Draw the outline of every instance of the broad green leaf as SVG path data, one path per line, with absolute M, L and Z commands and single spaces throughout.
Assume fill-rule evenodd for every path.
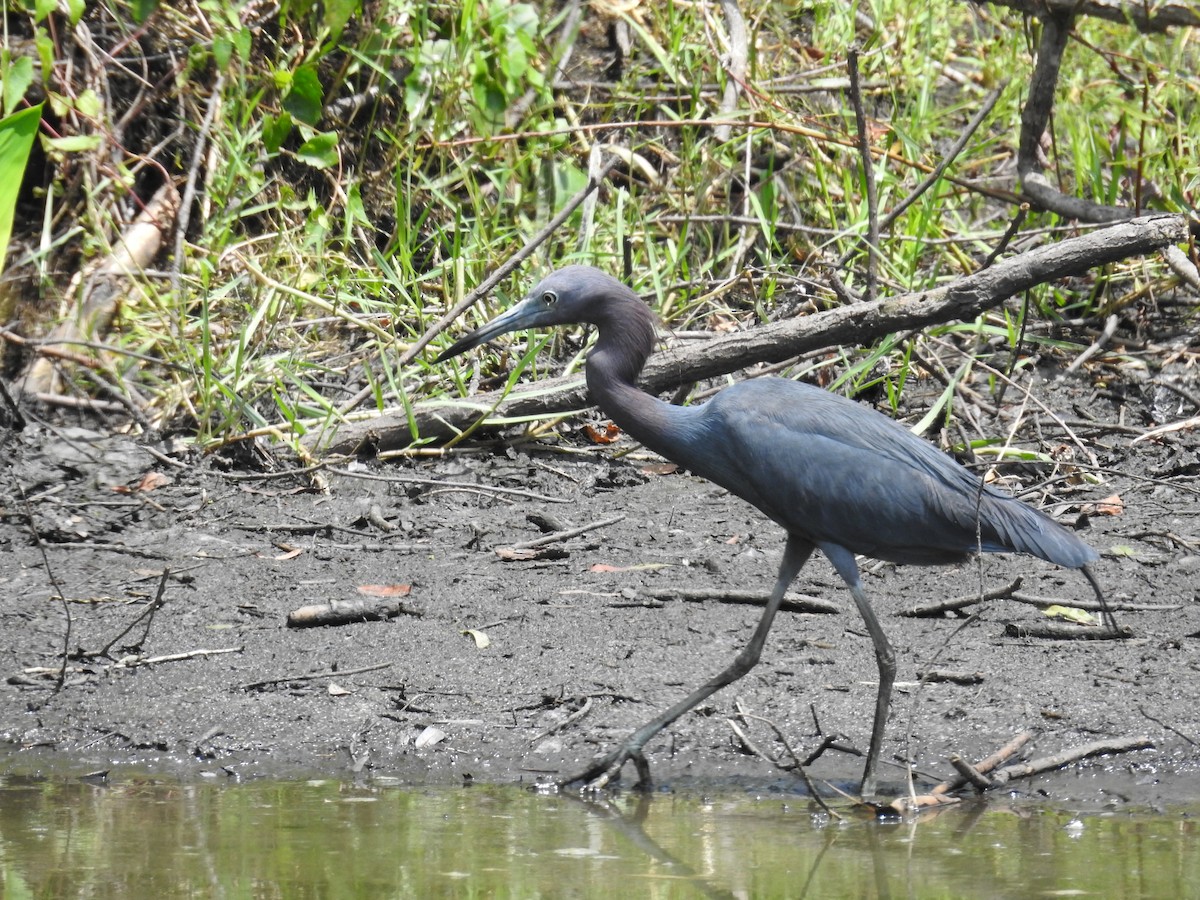
M 336 132 L 325 132 L 316 135 L 303 143 L 296 153 L 301 160 L 318 169 L 330 167 L 337 164 L 338 160 L 337 146 L 338 136 Z
M 28 159 L 41 118 L 42 108 L 40 104 L 0 120 L 0 272 L 3 271 L 7 246 L 10 238 L 18 194 Z
M 316 125 L 320 118 L 323 106 L 323 91 L 314 65 L 302 65 L 291 74 L 290 89 L 283 100 L 283 107 L 295 120 L 311 125 Z
M 292 129 L 292 118 L 286 111 L 275 117 L 268 117 L 264 123 L 262 140 L 269 153 L 276 153 Z
M 19 57 L 10 61 L 3 73 L 3 111 L 6 115 L 17 107 L 33 80 L 33 60 L 29 57 Z
M 158 0 L 130 0 L 130 7 L 133 18 L 136 24 L 140 25 L 144 23 L 156 9 L 158 5 Z

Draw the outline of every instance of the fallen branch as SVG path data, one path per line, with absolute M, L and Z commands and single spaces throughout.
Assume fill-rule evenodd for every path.
M 21 671 L 21 676 L 34 677 L 53 677 L 57 679 L 63 677 L 68 673 L 77 674 L 91 673 L 97 670 L 104 671 L 135 668 L 144 666 L 223 654 L 244 652 L 244 647 L 214 649 L 200 649 L 179 653 L 149 657 L 130 655 L 117 660 L 110 664 L 100 665 L 37 667 L 26 668 Z M 19 684 L 23 683 L 18 676 L 11 676 L 7 681 L 12 684 Z
M 639 592 L 661 601 L 676 600 L 691 602 L 716 602 L 740 605 L 765 606 L 768 596 L 759 592 L 724 589 L 661 588 Z M 834 603 L 806 595 L 794 595 L 785 598 L 779 609 L 795 613 L 838 614 L 842 609 Z
M 989 779 L 993 789 L 1002 786 L 1012 780 L 1029 777 L 1058 769 L 1093 756 L 1117 754 L 1153 748 L 1155 744 L 1146 736 L 1141 737 L 1106 739 L 1083 745 L 1057 754 L 1010 766 L 999 770 Z
M 994 770 L 1017 754 L 1030 741 L 1035 737 L 1034 732 L 1025 730 L 1017 735 L 993 754 L 976 764 L 973 768 L 976 773 L 985 775 Z M 929 793 L 936 795 L 951 793 L 959 789 L 969 782 L 961 776 L 946 781 L 934 787 Z
M 365 621 L 376 621 L 392 618 L 402 614 L 420 616 L 424 614 L 422 610 L 412 607 L 397 599 L 362 598 L 351 600 L 333 600 L 326 604 L 313 604 L 298 608 L 289 613 L 287 619 L 287 627 L 298 628 L 344 625 Z
M 902 617 L 939 617 L 948 612 L 956 612 L 973 605 L 993 600 L 1009 598 L 1018 590 L 1022 583 L 1022 578 L 1019 576 L 1007 586 L 986 592 L 962 596 L 928 606 L 915 607 L 896 613 Z
M 949 759 L 959 775 L 940 784 L 925 794 L 898 798 L 891 803 L 877 809 L 903 814 L 945 805 L 950 794 L 970 784 L 981 794 L 1002 787 L 1015 779 L 1026 778 L 1063 768 L 1074 763 L 1093 756 L 1119 754 L 1154 747 L 1153 741 L 1146 737 L 1117 738 L 1100 740 L 1052 755 L 1000 768 L 998 766 L 1014 755 L 1034 736 L 1031 732 L 1023 732 L 990 757 L 973 766 L 955 755 Z
M 208 649 L 198 649 L 181 653 L 147 657 L 132 655 L 124 657 L 108 668 L 133 668 L 162 663 L 178 661 L 209 656 L 243 652 L 245 647 L 232 647 L 234 648 Z
M 755 363 L 782 362 L 810 350 L 842 344 L 860 344 L 899 331 L 919 329 L 953 320 L 969 319 L 1036 285 L 1084 273 L 1090 269 L 1188 240 L 1188 220 L 1177 215 L 1158 215 L 1132 220 L 1010 258 L 943 287 L 838 308 L 803 317 L 774 322 L 752 329 L 660 352 L 650 359 L 639 382 L 642 388 L 656 394 L 685 383 L 719 377 Z M 366 445 L 381 451 L 409 446 L 414 428 L 425 438 L 448 438 L 474 425 L 482 412 L 492 422 L 519 417 L 554 416 L 581 410 L 589 405 L 582 374 L 539 381 L 536 386 L 515 393 L 489 392 L 464 400 L 421 403 L 411 408 L 412 420 L 405 409 L 391 410 L 369 419 L 345 422 L 336 433 L 306 437 L 309 450 L 349 454 Z
M 1114 628 L 1048 622 L 1035 624 L 1009 623 L 1005 626 L 1005 637 L 1034 638 L 1060 640 L 1121 640 L 1133 637 L 1133 630 L 1127 626 L 1120 626 Z
M 1131 24 L 1144 33 L 1164 32 L 1173 27 L 1200 26 L 1200 9 L 1193 0 L 1156 0 L 1152 3 L 1145 3 L 1139 0 L 1053 0 L 959 0 L 977 6 L 985 2 L 1010 8 L 1032 15 L 1040 16 L 1050 12 L 1066 12 L 1103 19 L 1121 24 Z
M 74 278 L 69 289 L 76 297 L 76 306 L 64 322 L 53 330 L 46 341 L 62 344 L 85 343 L 102 338 L 108 332 L 124 297 L 129 290 L 134 276 L 149 265 L 157 254 L 178 213 L 180 198 L 173 184 L 165 182 L 120 236 L 108 257 Z M 16 381 L 24 395 L 60 393 L 62 387 L 57 368 L 47 357 L 39 354 Z M 120 384 L 121 378 L 113 376 L 113 384 Z
M 963 672 L 947 670 L 933 670 L 923 673 L 918 673 L 919 680 L 923 683 L 950 683 L 965 686 L 971 686 L 981 684 L 986 676 L 980 672 Z

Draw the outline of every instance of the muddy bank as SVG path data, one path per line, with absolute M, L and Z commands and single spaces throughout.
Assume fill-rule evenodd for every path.
M 240 776 L 382 773 L 420 781 L 531 781 L 577 770 L 596 753 L 724 666 L 747 638 L 759 614 L 751 605 L 659 598 L 677 587 L 769 591 L 783 542 L 780 530 L 745 504 L 699 478 L 664 471 L 647 456 L 571 446 L 469 452 L 435 462 L 324 473 L 326 490 L 301 477 L 269 478 L 222 470 L 215 460 L 165 459 L 159 446 L 71 429 L 11 436 L 0 520 L 0 672 L 0 738 L 19 762 L 62 756 L 83 771 L 130 763 L 179 774 L 234 773 Z M 988 603 L 977 620 L 901 618 L 902 609 L 1003 586 L 1019 575 L 1026 595 L 1089 600 L 1083 577 L 1024 557 L 987 557 L 980 565 L 936 569 L 864 564 L 864 583 L 899 654 L 900 680 L 883 757 L 906 756 L 932 778 L 948 775 L 947 754 L 980 759 L 1026 728 L 1038 733 L 1031 752 L 1041 756 L 1103 737 L 1147 735 L 1156 748 L 1082 764 L 1017 788 L 1069 799 L 1145 802 L 1200 797 L 1197 571 L 1195 451 L 1182 442 L 1137 444 L 1109 435 L 1091 444 L 1110 471 L 1064 501 L 1069 521 L 1114 493 L 1125 502 L 1123 514 L 1087 516 L 1082 534 L 1105 555 L 1096 569 L 1112 600 L 1165 607 L 1121 613 L 1137 637 L 1128 641 L 1050 641 L 1005 636 L 1006 623 L 1041 621 L 1037 607 L 1010 601 Z M 794 783 L 740 746 L 726 720 L 738 710 L 770 719 L 802 755 L 835 730 L 866 748 L 876 678 L 872 648 L 843 586 L 823 557 L 812 560 L 794 589 L 835 603 L 840 613 L 781 615 L 758 669 L 649 744 L 655 778 L 674 786 L 728 781 L 768 786 Z M 362 598 L 364 589 L 395 594 L 406 610 L 390 619 L 300 630 L 286 626 L 287 614 L 303 605 Z M 624 519 L 551 546 L 541 559 L 505 562 L 494 549 L 624 514 Z M 813 776 L 850 783 L 861 770 L 858 758 L 830 753 L 813 765 Z M 69 600 L 72 659 L 61 691 L 43 670 L 59 666 L 67 620 L 55 586 Z M 917 674 L 932 668 L 982 674 L 977 684 L 917 684 Z M 765 752 L 782 749 L 770 727 L 750 719 L 749 732 Z M 170 572 L 159 609 L 146 617 L 166 567 Z

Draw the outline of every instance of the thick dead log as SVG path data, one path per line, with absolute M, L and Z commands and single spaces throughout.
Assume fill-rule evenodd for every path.
M 1158 33 L 1166 31 L 1173 27 L 1191 27 L 1200 26 L 1200 9 L 1194 0 L 1157 0 L 1153 3 L 1144 3 L 1137 0 L 965 0 L 975 5 L 981 5 L 985 2 L 995 5 L 1005 6 L 1028 14 L 1041 17 L 1049 13 L 1068 13 L 1099 18 L 1119 23 L 1132 25 L 1144 33 Z
M 718 377 L 756 363 L 782 362 L 807 351 L 840 344 L 859 344 L 898 331 L 918 329 L 955 320 L 968 320 L 1034 286 L 1083 273 L 1095 267 L 1151 252 L 1188 240 L 1188 220 L 1176 215 L 1155 215 L 1134 220 L 1022 254 L 940 288 L 836 308 L 809 316 L 779 321 L 684 348 L 671 348 L 650 358 L 639 384 L 653 394 L 691 382 Z M 533 388 L 508 394 L 486 393 L 466 400 L 418 403 L 413 410 L 414 424 L 423 438 L 447 438 L 467 429 L 483 414 L 494 424 L 516 417 L 551 416 L 581 410 L 589 405 L 582 376 L 542 380 Z M 305 440 L 312 451 L 351 454 L 366 446 L 379 450 L 404 448 L 414 441 L 406 412 L 400 408 L 364 421 L 345 422 L 335 433 L 311 433 Z
M 115 243 L 111 253 L 74 278 L 70 290 L 76 294 L 76 308 L 41 343 L 57 349 L 69 348 L 76 342 L 100 341 L 108 332 L 135 275 L 152 262 L 173 226 L 178 212 L 180 199 L 174 185 L 168 181 L 160 188 Z M 23 394 L 29 396 L 60 393 L 62 386 L 52 353 L 36 356 L 15 382 Z

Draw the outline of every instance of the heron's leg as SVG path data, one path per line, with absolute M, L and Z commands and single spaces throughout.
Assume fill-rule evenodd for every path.
M 773 621 L 789 586 L 812 553 L 814 545 L 800 538 L 789 536 L 775 586 L 751 639 L 729 666 L 698 689 L 632 733 L 618 748 L 578 775 L 559 783 L 561 787 L 578 784 L 594 789 L 601 789 L 617 775 L 626 761 L 633 760 L 638 769 L 641 784 L 649 781 L 649 770 L 641 751 L 645 744 L 657 734 L 713 694 L 747 674 L 758 662 Z
M 861 616 L 874 644 L 879 676 L 879 681 L 872 732 L 860 790 L 863 797 L 872 796 L 875 791 L 875 773 L 885 731 L 891 695 L 896 673 L 895 654 L 861 586 L 860 575 L 853 553 L 838 545 L 821 544 L 820 548 L 830 560 L 838 573 L 848 586 Z
M 1119 631 L 1119 627 L 1113 614 L 1109 608 L 1106 599 L 1100 586 L 1094 574 L 1091 570 L 1089 565 L 1083 564 L 1080 568 L 1085 577 L 1091 585 L 1101 607 L 1102 611 L 1102 616 L 1107 627 L 1111 630 L 1115 632 Z

